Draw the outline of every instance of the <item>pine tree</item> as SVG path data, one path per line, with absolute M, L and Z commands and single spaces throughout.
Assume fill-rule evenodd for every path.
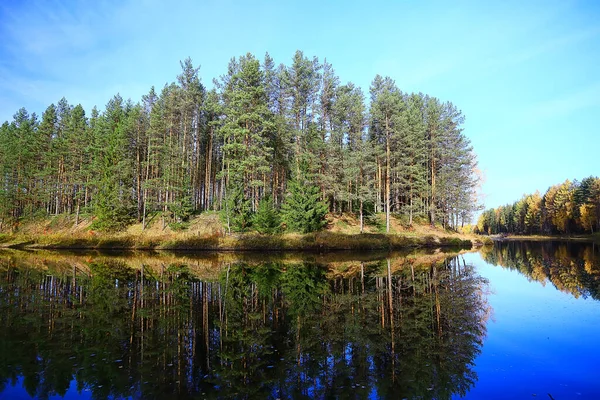
M 288 111 L 288 102 L 286 90 L 286 76 L 287 72 L 286 67 L 282 64 L 275 68 L 274 60 L 266 53 L 263 67 L 265 75 L 265 90 L 267 98 L 268 107 L 273 116 L 273 129 L 268 137 L 269 141 L 268 146 L 273 149 L 272 160 L 273 167 L 271 173 L 271 191 L 273 198 L 275 204 L 281 204 L 284 197 L 287 177 L 290 166 L 293 161 L 291 158 L 293 141 L 292 126 L 286 116 Z
M 143 203 L 142 208 L 142 229 L 146 228 L 148 215 L 154 212 L 160 211 L 164 209 L 165 200 L 163 195 L 164 187 L 163 183 L 164 181 L 163 173 L 166 155 L 166 147 L 165 143 L 166 129 L 164 117 L 165 112 L 164 99 L 156 94 L 154 87 L 152 87 L 149 93 L 143 97 L 144 112 L 147 116 L 148 124 L 145 141 L 146 153 L 142 167 L 144 170 L 144 177 L 141 189 L 143 190 L 142 199 Z
M 250 54 L 230 61 L 228 75 L 222 78 L 224 109 L 226 117 L 220 131 L 226 142 L 223 146 L 224 156 L 227 160 L 227 168 L 224 172 L 227 177 L 227 190 L 237 193 L 241 188 L 231 186 L 240 184 L 244 198 L 251 201 L 251 209 L 255 210 L 262 193 L 264 193 L 271 170 L 273 149 L 269 146 L 272 133 L 274 131 L 273 116 L 268 106 L 267 96 L 264 85 L 264 74 L 260 67 L 260 62 Z
M 286 100 L 289 105 L 289 120 L 293 128 L 294 157 L 296 172 L 298 174 L 300 161 L 304 156 L 306 149 L 306 140 L 305 136 L 313 120 L 315 104 L 317 100 L 320 84 L 321 75 L 320 73 L 321 67 L 316 56 L 311 60 L 304 56 L 303 51 L 296 51 L 292 61 L 292 65 L 288 68 L 284 68 L 282 72 L 282 77 L 285 93 Z
M 216 161 L 218 154 L 216 150 L 221 147 L 218 141 L 217 133 L 221 127 L 222 105 L 219 100 L 219 96 L 215 89 L 208 92 L 204 100 L 203 109 L 205 121 L 205 133 L 204 170 L 204 191 L 202 205 L 204 210 L 208 210 L 211 205 L 215 208 L 218 206 L 217 191 L 214 171 L 217 171 L 218 165 Z
M 194 208 L 198 207 L 203 194 L 202 186 L 204 170 L 200 165 L 204 162 L 203 149 L 201 145 L 203 122 L 201 107 L 205 97 L 205 89 L 200 82 L 199 71 L 200 67 L 194 67 L 190 57 L 179 63 L 183 71 L 177 77 L 180 90 L 179 103 L 179 111 L 181 115 L 181 124 L 178 142 L 178 156 L 181 174 L 178 180 L 178 193 L 173 202 L 181 202 L 181 197 L 189 197 Z
M 4 180 L 2 187 L 2 199 L 5 203 L 4 207 L 4 218 L 13 223 L 17 223 L 22 216 L 29 216 L 33 210 L 32 186 L 34 181 L 36 153 L 37 118 L 35 114 L 30 115 L 25 108 L 20 108 L 14 116 L 12 123 L 3 125 L 1 137 L 4 139 L 3 148 L 2 172 Z
M 428 191 L 427 178 L 426 151 L 424 115 L 424 100 L 422 95 L 412 94 L 407 98 L 407 106 L 404 112 L 400 137 L 400 147 L 402 163 L 402 168 L 399 172 L 401 179 L 401 187 L 405 193 L 406 203 L 403 208 L 409 213 L 409 225 L 412 225 L 414 216 L 422 214 L 424 210 L 424 205 L 426 196 L 422 195 Z
M 381 181 L 384 179 L 378 179 L 378 189 L 383 192 L 383 200 L 385 208 L 386 218 L 386 233 L 389 233 L 390 229 L 392 178 L 392 158 L 394 143 L 396 139 L 398 118 L 401 111 L 402 94 L 397 87 L 394 81 L 389 77 L 383 78 L 378 74 L 373 81 L 370 88 L 371 102 L 371 125 L 370 123 L 371 136 L 376 147 L 379 150 L 380 158 L 378 167 L 381 168 L 380 178 L 383 175 L 385 179 L 385 185 Z
M 69 189 L 69 194 L 67 198 L 68 207 L 66 212 L 75 213 L 75 225 L 79 224 L 79 218 L 82 202 L 85 202 L 85 195 L 89 177 L 89 159 L 86 151 L 87 145 L 90 139 L 86 116 L 82 106 L 79 104 L 72 109 L 67 129 L 67 147 L 68 157 L 66 157 L 68 175 L 67 180 Z
M 118 95 L 109 101 L 105 111 L 97 125 L 96 140 L 96 169 L 98 173 L 96 180 L 95 213 L 97 218 L 93 225 L 98 229 L 109 230 L 116 230 L 121 229 L 131 222 L 133 218 L 133 205 L 131 195 L 131 158 L 128 152 L 129 144 L 125 110 L 123 108 L 123 99 Z

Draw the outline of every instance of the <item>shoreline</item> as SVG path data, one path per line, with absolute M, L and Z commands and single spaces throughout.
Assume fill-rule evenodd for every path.
M 296 234 L 261 235 L 252 233 L 223 236 L 203 236 L 183 235 L 155 237 L 141 235 L 103 234 L 89 237 L 71 236 L 62 234 L 32 235 L 19 234 L 11 235 L 0 235 L 0 248 L 19 249 L 90 250 L 170 250 L 193 251 L 266 251 L 270 252 L 289 251 L 310 251 L 315 252 L 345 250 L 397 250 L 413 248 L 426 248 L 449 247 L 471 248 L 483 245 L 485 240 L 478 240 L 478 238 L 466 239 L 449 236 L 409 236 L 394 234 L 382 234 L 372 233 L 354 234 L 334 233 L 325 231 L 302 235 Z
M 600 235 L 596 234 L 590 235 L 591 234 L 585 235 L 517 235 L 512 234 L 508 235 L 492 235 L 486 236 L 493 241 L 499 241 L 497 242 L 508 241 L 560 241 L 571 242 L 594 243 L 600 243 Z

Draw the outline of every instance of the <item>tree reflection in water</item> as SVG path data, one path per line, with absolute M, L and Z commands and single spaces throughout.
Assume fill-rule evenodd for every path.
M 321 263 L 304 261 L 222 262 L 208 279 L 195 273 L 191 262 L 132 267 L 121 259 L 102 257 L 68 266 L 48 262 L 45 269 L 28 267 L 13 257 L 1 258 L 0 301 L 0 377 L 3 387 L 14 386 L 21 378 L 27 394 L 40 398 L 66 394 L 73 379 L 79 391 L 91 390 L 93 397 L 178 398 L 398 398 L 449 399 L 454 394 L 465 395 L 477 380 L 472 365 L 481 348 L 489 312 L 486 300 L 487 282 L 458 256 L 420 262 L 402 256 L 378 260 Z
M 544 285 L 549 281 L 559 290 L 572 295 L 577 298 L 582 297 L 590 297 L 596 300 L 600 300 L 600 249 L 597 245 L 589 243 L 538 241 L 508 241 L 506 242 L 497 242 L 495 246 L 482 249 L 482 256 L 487 263 L 498 265 L 520 272 L 531 280 L 538 281 Z

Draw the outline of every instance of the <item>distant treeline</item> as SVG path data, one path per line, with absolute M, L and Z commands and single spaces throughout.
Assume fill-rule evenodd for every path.
M 158 94 L 153 87 L 138 103 L 114 95 L 102 112 L 94 107 L 88 116 L 81 105 L 72 106 L 65 98 L 47 108 L 41 118 L 22 108 L 0 128 L 0 228 L 14 225 L 23 218 L 65 213 L 74 215 L 76 224 L 81 213 L 95 214 L 97 228 L 118 229 L 137 220 L 146 226 L 150 215 L 163 220 L 163 224 L 184 223 L 191 215 L 207 210 L 221 210 L 232 230 L 250 230 L 262 198 L 279 212 L 295 190 L 296 204 L 287 204 L 288 216 L 302 206 L 306 214 L 323 218 L 324 211 L 364 214 L 378 212 L 391 213 L 405 214 L 409 221 L 418 216 L 451 228 L 469 220 L 475 208 L 476 162 L 469 140 L 462 133 L 463 114 L 452 104 L 427 95 L 402 92 L 391 78 L 377 75 L 371 83 L 368 104 L 361 89 L 351 83 L 341 84 L 331 65 L 296 51 L 290 65 L 276 65 L 268 53 L 262 62 L 250 54 L 232 59 L 224 75 L 214 80 L 214 88 L 208 91 L 201 82 L 198 69 L 189 58 L 181 63 L 182 70 L 175 83 L 166 84 Z M 313 221 L 303 225 L 316 230 L 323 224 Z
M 526 195 L 511 205 L 501 206 L 495 209 L 488 209 L 480 216 L 476 228 L 476 232 L 488 234 L 508 233 L 525 234 L 549 234 L 597 232 L 600 227 L 600 178 L 591 176 L 580 181 L 572 181 L 567 180 L 563 183 L 550 187 L 542 197 L 539 192 L 530 195 Z

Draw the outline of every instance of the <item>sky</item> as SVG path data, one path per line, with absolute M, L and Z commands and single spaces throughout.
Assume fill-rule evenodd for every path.
M 48 106 L 64 97 L 72 104 L 82 104 L 89 114 L 94 105 L 100 110 L 117 93 L 136 102 L 154 86 L 158 89 L 175 80 L 181 69 L 179 62 L 189 56 L 200 69 L 201 81 L 210 89 L 213 80 L 226 72 L 229 59 L 251 52 L 261 60 L 267 51 L 277 62 L 289 65 L 296 49 L 332 64 L 342 83 L 353 82 L 367 92 L 374 75 L 390 76 L 404 92 L 422 92 L 453 103 L 465 114 L 464 133 L 471 141 L 485 180 L 482 186 L 483 202 L 486 208 L 507 204 L 539 189 L 542 194 L 553 184 L 600 174 L 600 2 L 594 1 L 419 1 L 415 0 L 327 1 L 267 1 L 187 0 L 169 2 L 149 0 L 68 1 L 50 0 L 29 1 L 5 0 L 0 2 L 0 121 L 12 120 L 12 115 L 21 107 L 41 115 Z

